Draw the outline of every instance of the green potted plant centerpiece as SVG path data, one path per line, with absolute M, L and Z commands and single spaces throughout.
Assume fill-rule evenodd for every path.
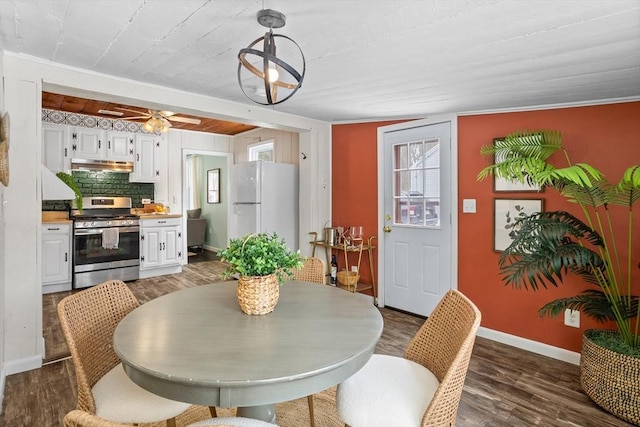
M 598 322 L 615 324 L 615 330 L 593 329 L 584 332 L 581 356 L 581 384 L 588 396 L 604 409 L 625 420 L 640 426 L 640 279 L 638 257 L 639 236 L 634 235 L 638 215 L 633 209 L 640 198 L 640 164 L 628 166 L 618 183 L 610 183 L 599 170 L 586 163 L 572 163 L 562 144 L 561 132 L 541 130 L 515 132 L 481 149 L 481 154 L 491 156 L 496 160 L 480 172 L 477 179 L 495 176 L 556 190 L 569 202 L 577 204 L 583 213 L 581 218 L 562 210 L 520 215 L 510 227 L 511 244 L 499 255 L 499 268 L 505 284 L 534 291 L 563 283 L 568 276 L 578 276 L 589 286 L 576 295 L 551 301 L 538 310 L 541 316 L 556 316 L 568 309 L 578 310 Z M 558 168 L 548 160 L 556 151 L 567 164 Z
M 217 253 L 223 261 L 229 265 L 224 272 L 224 277 L 238 275 L 237 299 L 242 310 L 247 314 L 259 315 L 273 312 L 279 297 L 279 285 L 292 276 L 293 269 L 301 267 L 303 259 L 298 252 L 293 252 L 288 248 L 283 239 L 279 238 L 276 233 L 255 233 L 236 239 L 231 239 L 228 246 Z

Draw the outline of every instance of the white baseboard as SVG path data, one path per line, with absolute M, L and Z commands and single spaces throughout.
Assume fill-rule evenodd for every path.
M 4 400 L 5 381 L 6 377 L 4 368 L 4 364 L 3 363 L 0 367 L 0 402 L 3 402 Z M 2 409 L 3 405 L 1 403 L 0 405 L 0 414 L 2 413 Z
M 220 250 L 221 249 L 213 246 L 205 245 L 204 244 L 203 249 L 213 252 L 215 252 L 217 254 Z
M 31 370 L 40 368 L 42 367 L 43 355 L 36 355 L 27 358 L 8 361 L 5 362 L 4 370 L 4 374 L 6 376 Z
M 480 327 L 477 334 L 479 336 L 485 338 L 538 354 L 549 357 L 576 365 L 580 365 L 580 353 L 575 352 L 516 336 L 486 328 Z

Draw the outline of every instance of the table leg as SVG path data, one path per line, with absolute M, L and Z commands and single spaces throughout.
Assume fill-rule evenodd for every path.
M 377 287 L 375 278 L 374 274 L 373 259 L 373 249 L 372 240 L 377 236 L 370 236 L 368 240 L 368 251 L 370 271 L 371 275 L 372 287 L 374 302 L 375 307 L 378 305 L 377 298 Z
M 237 416 L 241 417 L 257 419 L 275 424 L 276 420 L 275 408 L 275 404 L 268 404 L 270 405 L 265 405 L 245 407 L 237 407 Z

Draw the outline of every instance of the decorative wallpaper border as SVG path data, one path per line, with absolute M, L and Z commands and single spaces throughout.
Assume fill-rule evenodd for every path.
M 105 130 L 150 134 L 142 128 L 141 123 L 119 119 L 111 119 L 75 113 L 70 113 L 56 110 L 42 109 L 42 121 L 50 123 L 70 125 L 91 128 L 99 128 Z

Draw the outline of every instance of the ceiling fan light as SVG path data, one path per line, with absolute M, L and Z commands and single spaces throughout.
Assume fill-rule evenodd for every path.
M 154 126 L 152 122 L 152 119 L 151 119 L 147 121 L 142 125 L 142 128 L 146 131 L 150 133 L 153 133 L 154 131 Z

